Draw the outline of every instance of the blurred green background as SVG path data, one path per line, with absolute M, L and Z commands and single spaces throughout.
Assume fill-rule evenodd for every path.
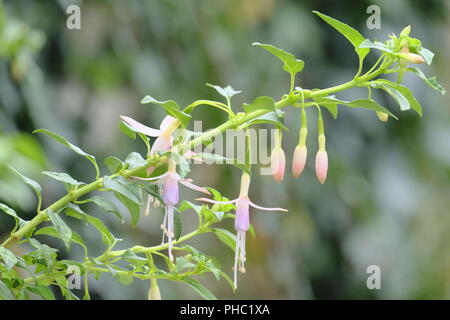
M 61 134 L 101 160 L 110 154 L 122 158 L 135 149 L 144 155 L 144 145 L 127 137 L 119 131 L 119 115 L 126 114 L 155 127 L 164 115 L 159 107 L 138 103 L 146 93 L 162 100 L 173 99 L 183 106 L 199 98 L 220 99 L 205 83 L 231 86 L 244 91 L 233 99 L 236 108 L 260 95 L 279 97 L 288 91 L 288 77 L 277 60 L 251 44 L 256 41 L 273 44 L 293 53 L 306 62 L 297 85 L 307 88 L 321 88 L 349 81 L 357 70 L 357 58 L 350 44 L 310 11 L 317 10 L 350 24 L 367 37 L 384 41 L 387 35 L 412 24 L 412 35 L 422 40 L 423 45 L 437 54 L 431 68 L 421 68 L 428 75 L 436 74 L 445 88 L 450 89 L 450 2 L 442 0 L 350 1 L 315 0 L 303 1 L 252 0 L 180 1 L 175 0 L 47 1 L 14 0 L 2 2 L 0 16 L 0 200 L 14 207 L 26 220 L 34 216 L 35 196 L 5 168 L 8 163 L 44 185 L 45 206 L 63 195 L 64 187 L 39 173 L 44 170 L 66 171 L 79 180 L 88 181 L 95 175 L 87 161 L 47 138 L 30 134 L 36 128 L 47 128 Z M 400 120 L 381 123 L 372 112 L 342 108 L 335 122 L 324 112 L 330 162 L 329 177 L 324 187 L 315 180 L 313 158 L 316 147 L 315 116 L 310 114 L 309 157 L 307 167 L 300 180 L 293 179 L 288 171 L 284 182 L 278 185 L 270 176 L 256 177 L 250 192 L 253 201 L 264 206 L 280 206 L 290 209 L 287 214 L 253 212 L 251 218 L 256 230 L 256 238 L 248 240 L 247 274 L 240 276 L 238 291 L 234 294 L 225 281 L 217 282 L 212 276 L 199 279 L 221 299 L 371 299 L 450 298 L 450 119 L 449 96 L 441 96 L 412 76 L 407 74 L 405 81 L 425 108 L 423 120 L 413 112 L 400 113 L 392 98 L 377 92 L 374 98 L 399 115 Z M 133 244 L 152 245 L 160 241 L 161 212 L 156 209 L 134 229 L 101 212 L 90 212 L 106 220 L 115 235 L 126 240 L 119 247 Z M 232 199 L 237 196 L 240 173 L 235 167 L 214 166 L 193 167 L 192 175 L 200 185 L 210 185 Z M 92 281 L 93 299 L 146 299 L 148 283 L 139 281 L 125 287 L 105 275 L 98 281 Z M 211 235 L 204 235 L 188 243 L 218 258 L 226 272 L 231 274 L 233 253 Z M 161 281 L 163 299 L 199 298 L 195 292 L 181 284 Z M 298 110 L 289 110 L 285 122 L 291 130 L 284 141 L 289 161 L 297 140 Z M 81 7 L 81 30 L 67 30 L 66 25 L 66 7 L 75 3 Z M 200 109 L 193 116 L 204 121 L 204 130 L 225 120 L 225 115 L 214 110 Z M 367 7 L 375 3 L 381 7 L 381 31 L 366 28 Z M 368 290 L 366 267 L 373 264 L 381 268 L 381 290 Z M 67 253 L 61 241 L 40 237 L 60 249 L 60 258 L 81 258 L 76 248 Z M 95 249 L 99 242 L 93 231 L 80 225 L 77 229 Z M 0 215 L 0 235 L 6 236 L 13 223 L 6 215 Z M 353 90 L 337 94 L 345 100 L 363 96 L 366 91 Z M 187 232 L 195 226 L 195 215 L 187 213 L 183 217 Z M 375 52 L 368 60 L 374 62 L 378 56 Z

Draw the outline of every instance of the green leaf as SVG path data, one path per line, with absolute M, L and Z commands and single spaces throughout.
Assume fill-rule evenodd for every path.
M 325 97 L 329 100 L 325 100 L 327 102 L 323 104 L 322 105 L 330 112 L 334 119 L 336 119 L 338 114 L 338 106 L 337 108 L 338 101 L 335 102 L 337 103 L 332 103 L 331 101 L 332 99 L 336 99 L 335 96 L 334 96 Z M 325 98 L 317 98 L 313 100 L 315 102 L 319 104 L 320 104 L 321 101 L 324 101 Z
M 147 165 L 146 161 L 143 158 L 139 153 L 135 152 L 132 152 L 126 157 L 125 162 L 127 165 L 128 163 L 128 169 L 134 169 L 139 167 L 143 167 Z
M 168 114 L 178 119 L 184 127 L 186 127 L 190 121 L 191 117 L 190 115 L 182 111 L 181 110 L 179 106 L 175 101 L 171 100 L 163 101 L 159 101 L 148 95 L 146 95 L 141 101 L 142 104 L 152 103 L 157 104 L 164 108 Z
M 30 254 L 34 256 L 34 257 L 40 260 L 43 259 L 48 270 L 52 269 L 54 264 L 56 261 L 56 254 L 58 250 L 50 247 L 46 244 L 42 244 L 37 240 L 33 238 L 29 238 L 28 240 L 29 244 L 35 248 L 37 249 Z M 37 270 L 36 273 L 38 273 Z
M 67 249 L 71 248 L 70 247 L 70 243 L 72 236 L 72 231 L 57 213 L 50 209 L 47 209 L 46 212 L 51 221 L 55 227 L 57 232 L 59 236 L 64 242 Z
M 132 201 L 128 198 L 118 193 L 115 193 L 116 198 L 127 208 L 130 214 L 131 220 L 131 224 L 134 228 L 138 222 L 140 217 L 140 205 L 139 205 Z
M 109 230 L 100 219 L 91 216 L 84 212 L 77 204 L 69 203 L 65 208 L 65 214 L 74 218 L 85 221 L 90 224 L 99 231 L 102 237 L 102 242 L 109 247 L 115 244 L 116 240 L 115 238 Z
M 260 47 L 264 49 L 270 53 L 278 57 L 284 64 L 283 69 L 287 72 L 291 74 L 291 77 L 295 77 L 295 75 L 303 70 L 304 66 L 304 61 L 297 59 L 294 55 L 276 47 L 272 45 L 255 42 L 253 45 Z
M 266 96 L 260 96 L 262 97 L 257 97 L 254 101 L 249 104 L 243 104 L 243 109 L 244 109 L 246 113 L 248 113 L 259 110 L 266 110 L 275 111 L 275 102 L 273 98 Z
M 217 85 L 213 85 L 208 83 L 205 84 L 210 87 L 215 89 L 219 94 L 226 98 L 227 102 L 229 102 L 232 97 L 237 94 L 241 93 L 243 91 L 237 90 L 235 90 L 229 85 L 224 88 L 221 87 Z
M 376 49 L 389 53 L 393 53 L 393 51 L 385 44 L 377 41 L 373 42 L 368 39 L 365 39 L 359 46 L 359 48 L 372 48 Z
M 186 200 L 184 200 L 180 205 L 178 211 L 181 212 L 185 211 L 189 209 L 193 209 L 195 211 L 199 218 L 200 220 L 202 217 L 202 206 L 198 205 L 196 205 Z
M 21 227 L 25 225 L 26 221 L 20 218 L 14 210 L 6 205 L 2 203 L 0 203 L 0 209 L 8 215 L 14 218 L 15 220 L 15 226 L 13 232 L 14 232 L 17 227 L 18 226 L 20 226 Z
M 6 284 L 1 280 L 0 281 L 0 299 L 3 300 L 12 300 L 14 299 L 10 290 Z
M 35 235 L 45 235 L 61 239 L 61 237 L 58 232 L 56 228 L 51 226 L 47 226 L 49 227 L 44 227 L 40 229 L 35 232 Z M 87 254 L 87 248 L 83 240 L 79 234 L 74 231 L 72 231 L 72 235 L 70 241 L 71 241 L 80 245 L 85 251 Z
M 121 122 L 119 125 L 120 130 L 127 136 L 132 139 L 136 139 L 136 131 L 130 126 L 126 123 L 125 122 Z
M 183 156 L 175 152 L 169 152 L 168 154 L 171 160 L 173 160 L 177 165 L 177 170 L 179 174 L 182 179 L 185 178 L 190 171 L 190 165 L 188 160 Z
M 69 174 L 65 173 L 52 172 L 48 171 L 43 171 L 42 174 L 46 175 L 56 180 L 64 183 L 65 184 L 70 186 L 71 187 L 77 187 L 83 184 L 83 183 L 80 182 L 71 177 Z
M 372 82 L 375 88 L 380 88 L 384 90 L 390 94 L 398 103 L 402 111 L 408 110 L 411 108 L 417 112 L 422 117 L 422 108 L 420 104 L 408 88 L 400 84 L 395 83 L 391 81 L 383 79 L 379 79 Z
M 94 156 L 89 154 L 85 152 L 80 148 L 74 145 L 68 141 L 62 136 L 46 129 L 38 129 L 33 131 L 33 133 L 43 133 L 49 136 L 58 142 L 70 149 L 71 149 L 78 154 L 85 157 L 86 158 L 94 165 L 96 172 L 97 175 L 99 175 L 99 169 L 96 161 Z
M 139 205 L 141 204 L 141 200 L 136 192 L 136 188 L 130 183 L 120 176 L 113 178 L 113 179 L 108 176 L 105 176 L 103 180 L 103 184 L 105 188 L 109 189 L 118 193 L 122 195 L 130 200 L 136 204 Z
M 234 234 L 233 234 L 229 231 L 225 229 L 219 228 L 212 228 L 211 230 L 218 238 L 220 240 L 234 251 L 235 249 L 236 238 Z
M 330 104 L 338 104 L 345 105 L 352 108 L 361 108 L 386 113 L 392 117 L 398 119 L 394 114 L 385 108 L 379 105 L 378 103 L 371 99 L 359 99 L 352 101 L 346 101 L 334 98 L 335 97 L 326 97 L 324 98 L 319 98 L 314 100 L 319 104 L 325 107 Z
M 12 171 L 22 179 L 24 183 L 31 187 L 36 194 L 38 198 L 38 206 L 39 208 L 42 200 L 41 196 L 41 192 L 42 190 L 40 185 L 35 181 L 23 175 L 18 171 L 14 168 L 10 166 L 8 166 Z
M 86 200 L 86 201 L 95 203 L 97 205 L 103 210 L 108 213 L 112 213 L 116 216 L 123 222 L 123 218 L 119 210 L 115 204 L 110 200 L 106 198 L 98 196 L 94 196 Z
M 360 65 L 362 65 L 362 62 L 367 55 L 371 50 L 368 48 L 360 48 L 360 46 L 366 39 L 356 30 L 348 25 L 328 16 L 317 11 L 313 11 L 313 12 L 343 35 L 353 46 L 355 50 L 359 57 Z
M 406 70 L 415 74 L 421 79 L 428 85 L 432 88 L 438 91 L 443 95 L 447 92 L 446 91 L 444 87 L 438 83 L 438 82 L 435 76 L 428 78 L 425 75 L 421 70 L 416 67 L 411 67 Z
M 284 124 L 284 117 L 280 116 L 279 112 L 270 112 L 251 120 L 245 123 L 239 127 L 239 129 L 243 129 L 252 125 L 261 124 L 270 124 L 285 131 L 289 131 L 287 127 Z
M 34 287 L 27 287 L 26 289 L 29 291 L 39 295 L 40 296 L 44 299 L 47 300 L 55 300 L 55 297 L 53 293 L 49 287 L 45 286 L 36 286 Z
M 182 281 L 189 285 L 192 288 L 203 298 L 206 300 L 217 300 L 213 293 L 210 292 L 207 288 L 202 285 L 196 280 L 192 278 L 188 277 L 184 277 Z
M 17 259 L 17 258 L 11 251 L 6 248 L 5 248 L 2 246 L 0 246 L 0 256 L 4 263 L 7 269 L 7 270 L 11 270 L 16 264 L 18 260 Z
M 427 49 L 422 47 L 419 51 L 419 53 L 425 60 L 425 62 L 429 65 L 431 64 L 434 57 L 434 53 L 431 51 Z
M 207 208 L 209 207 L 203 206 L 202 211 L 203 216 L 205 217 L 205 221 L 220 222 L 222 219 L 224 215 L 224 212 L 222 211 L 217 211 Z
M 123 168 L 124 164 L 121 160 L 113 156 L 108 156 L 104 161 L 104 162 L 108 168 L 111 174 L 115 174 L 116 173 Z

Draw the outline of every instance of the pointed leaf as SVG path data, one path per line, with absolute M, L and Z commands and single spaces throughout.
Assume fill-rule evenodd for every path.
M 2 246 L 0 246 L 0 255 L 1 259 L 4 263 L 7 269 L 7 270 L 11 270 L 16 264 L 18 260 L 17 259 L 17 258 L 11 251 L 6 248 L 5 248 Z
M 89 154 L 85 152 L 80 148 L 74 145 L 68 141 L 62 136 L 46 129 L 38 129 L 33 131 L 33 133 L 43 133 L 49 136 L 58 142 L 70 149 L 71 149 L 78 154 L 85 157 L 86 158 L 94 165 L 97 175 L 99 172 L 98 166 L 97 164 L 94 156 Z
M 210 291 L 196 280 L 193 280 L 195 279 L 189 277 L 185 277 L 182 281 L 189 285 L 192 288 L 203 298 L 206 300 L 217 300 L 217 299 L 211 291 Z
M 146 95 L 141 101 L 142 104 L 152 103 L 157 104 L 164 108 L 168 114 L 176 118 L 181 122 L 184 127 L 186 127 L 192 117 L 188 114 L 184 113 L 176 102 L 172 100 L 163 101 L 159 101 L 148 95 Z
M 77 186 L 84 184 L 80 182 L 71 177 L 69 174 L 65 173 L 52 172 L 48 171 L 43 171 L 42 174 L 46 175 L 56 180 L 68 185 L 72 187 L 79 187 Z
M 36 194 L 37 195 L 39 204 L 41 203 L 41 192 L 42 190 L 40 184 L 35 181 L 23 175 L 13 167 L 9 166 L 10 169 L 17 175 L 21 178 L 23 182 L 24 182 L 33 189 L 33 190 Z
M 243 91 L 238 90 L 235 90 L 229 85 L 224 88 L 221 87 L 217 85 L 213 85 L 208 83 L 205 84 L 210 87 L 215 89 L 218 93 L 227 99 L 228 102 L 233 96 L 242 92 Z
M 290 73 L 293 78 L 297 73 L 302 71 L 304 67 L 304 61 L 297 59 L 294 55 L 276 47 L 272 45 L 255 42 L 253 45 L 260 47 L 264 49 L 270 53 L 278 57 L 284 64 L 283 68 L 286 72 Z
M 428 78 L 425 75 L 421 70 L 416 67 L 411 67 L 406 70 L 415 74 L 421 79 L 428 85 L 432 88 L 438 91 L 443 95 L 447 92 L 446 91 L 444 87 L 437 82 L 436 76 L 435 76 Z
M 402 111 L 407 110 L 411 108 L 417 112 L 422 117 L 422 108 L 420 104 L 408 88 L 400 84 L 395 83 L 391 81 L 383 79 L 379 79 L 372 82 L 376 88 L 380 88 L 384 90 L 390 94 L 399 104 Z
M 343 35 L 349 41 L 350 41 L 359 57 L 360 62 L 361 64 L 363 60 L 371 50 L 368 48 L 360 48 L 361 43 L 365 42 L 365 38 L 356 30 L 348 25 L 328 16 L 317 11 L 313 11 L 313 12 Z
M 67 249 L 71 248 L 70 247 L 70 243 L 72 236 L 72 231 L 57 213 L 50 209 L 47 209 L 46 212 L 51 221 L 55 227 L 57 232 L 60 237 L 64 242 Z

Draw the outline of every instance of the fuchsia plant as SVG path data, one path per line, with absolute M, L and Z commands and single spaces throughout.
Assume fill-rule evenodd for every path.
M 290 89 L 278 101 L 266 96 L 256 98 L 252 103 L 243 105 L 243 111 L 237 112 L 230 99 L 239 92 L 230 87 L 210 86 L 226 99 L 225 103 L 208 100 L 197 100 L 182 109 L 174 100 L 159 101 L 147 95 L 142 101 L 143 104 L 152 103 L 163 107 L 167 113 L 158 130 L 150 128 L 127 116 L 122 116 L 121 129 L 132 138 L 140 137 L 148 148 L 145 157 L 133 151 L 123 161 L 113 156 L 104 159 L 110 173 L 102 176 L 95 158 L 59 135 L 44 129 L 39 129 L 34 132 L 44 133 L 88 160 L 94 165 L 96 175 L 94 181 L 87 183 L 78 181 L 66 173 L 44 172 L 49 176 L 63 183 L 68 193 L 45 209 L 41 207 L 41 186 L 36 182 L 11 169 L 36 192 L 38 200 L 36 216 L 28 222 L 20 218 L 13 208 L 0 203 L 0 209 L 15 220 L 15 226 L 0 248 L 0 299 L 27 299 L 30 293 L 36 293 L 47 299 L 55 298 L 49 287 L 57 287 L 66 299 L 80 298 L 69 288 L 67 276 L 76 268 L 84 279 L 84 298 L 89 300 L 89 274 L 97 279 L 107 272 L 120 283 L 129 284 L 135 279 L 149 281 L 149 299 L 162 299 L 157 280 L 171 280 L 185 283 L 207 300 L 216 297 L 194 277 L 210 272 L 219 280 L 223 277 L 235 290 L 237 286 L 237 272 L 245 273 L 247 231 L 254 232 L 250 222 L 250 206 L 260 210 L 288 211 L 280 208 L 266 208 L 255 205 L 249 198 L 252 177 L 251 150 L 248 128 L 263 123 L 274 126 L 276 130 L 274 146 L 271 157 L 271 171 L 275 180 L 280 182 L 284 179 L 286 159 L 282 138 L 284 129 L 282 109 L 289 106 L 299 109 L 301 117 L 298 144 L 293 152 L 292 175 L 297 178 L 301 176 L 308 158 L 306 109 L 317 111 L 318 150 L 315 156 L 315 169 L 317 178 L 322 185 L 326 180 L 329 167 L 322 109 L 328 110 L 335 119 L 338 114 L 338 105 L 369 110 L 375 113 L 382 122 L 396 117 L 392 112 L 378 104 L 371 96 L 372 89 L 381 89 L 393 97 L 399 104 L 402 111 L 412 109 L 422 116 L 422 107 L 407 87 L 401 84 L 405 72 L 415 74 L 428 85 L 444 94 L 445 90 L 434 77 L 428 78 L 415 64 L 431 64 L 434 54 L 423 47 L 418 39 L 410 37 L 411 28 L 407 27 L 397 36 L 392 34 L 385 43 L 369 41 L 353 28 L 321 13 L 315 13 L 344 36 L 353 46 L 358 57 L 359 64 L 355 77 L 348 82 L 325 89 L 306 89 L 295 87 L 296 75 L 302 71 L 305 62 L 272 45 L 257 43 L 253 44 L 282 60 L 284 70 L 290 74 Z M 224 159 L 218 155 L 191 152 L 194 147 L 207 143 L 227 130 L 246 130 L 246 155 L 244 163 L 229 160 L 242 171 L 239 197 L 231 201 L 215 189 L 196 186 L 188 176 L 192 159 Z M 100 219 L 88 213 L 93 203 L 105 211 L 123 218 L 115 203 L 121 202 L 129 213 L 132 227 L 138 223 L 144 196 L 147 196 L 146 215 L 152 204 L 156 207 L 161 203 L 164 213 L 162 243 L 151 246 L 146 243 L 129 247 L 121 246 L 120 242 Z M 186 244 L 187 240 L 203 234 L 215 236 L 235 252 L 234 279 L 230 278 L 210 256 Z M 188 130 L 192 111 L 202 105 L 217 108 L 227 113 L 228 119 L 212 130 L 198 133 Z M 101 255 L 94 257 L 81 235 L 72 229 L 72 224 L 68 218 L 78 219 L 93 227 L 100 233 L 105 249 Z M 40 241 L 42 235 L 60 238 L 68 250 L 75 243 L 83 248 L 84 259 L 77 261 L 59 259 L 58 250 Z M 333 94 L 356 87 L 368 88 L 368 97 L 350 101 L 340 100 Z M 198 198 L 196 203 L 180 199 L 179 183 L 212 197 Z M 191 232 L 183 235 L 182 220 L 185 211 L 196 212 L 199 226 Z M 365 70 L 364 60 L 372 49 L 380 51 L 381 55 L 373 66 Z M 234 219 L 235 235 L 219 225 L 225 219 Z M 27 244 L 31 250 L 25 254 L 17 254 L 16 247 Z M 94 191 L 112 194 L 117 201 L 97 195 L 91 195 Z M 393 82 L 381 76 L 397 73 L 397 81 Z M 151 143 L 150 138 L 157 138 Z

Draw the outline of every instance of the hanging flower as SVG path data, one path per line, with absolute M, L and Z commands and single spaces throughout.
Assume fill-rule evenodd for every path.
M 306 163 L 307 157 L 307 153 L 306 140 L 308 132 L 307 125 L 307 121 L 305 107 L 302 107 L 302 112 L 301 127 L 299 131 L 299 142 L 294 151 L 293 159 L 292 164 L 292 173 L 295 178 L 299 177 L 303 171 Z
M 153 155 L 157 152 L 166 151 L 170 149 L 173 144 L 173 140 L 172 133 L 176 130 L 180 123 L 177 119 L 171 116 L 166 116 L 163 120 L 160 125 L 160 130 L 148 127 L 129 117 L 125 116 L 120 116 L 122 120 L 126 123 L 135 131 L 151 137 L 157 137 L 157 138 L 152 146 L 150 151 L 150 155 Z
M 322 185 L 325 181 L 327 176 L 328 164 L 328 157 L 327 152 L 325 148 L 325 135 L 320 133 L 319 138 L 319 149 L 316 155 L 315 163 L 315 167 L 316 173 L 317 178 Z
M 205 188 L 194 185 L 191 179 L 181 179 L 180 175 L 176 171 L 176 164 L 173 160 L 169 159 L 168 171 L 160 176 L 148 178 L 137 177 L 133 177 L 134 179 L 148 181 L 153 181 L 161 185 L 162 198 L 165 208 L 165 214 L 161 228 L 163 232 L 162 244 L 164 244 L 165 236 L 167 236 L 168 244 L 169 257 L 173 262 L 173 257 L 172 253 L 174 233 L 174 209 L 179 201 L 179 183 L 180 183 L 191 189 L 202 192 L 209 195 L 212 194 Z
M 273 211 L 287 211 L 286 209 L 278 208 L 267 208 L 256 205 L 248 198 L 248 193 L 250 182 L 250 175 L 247 173 L 242 173 L 241 182 L 240 194 L 238 198 L 230 201 L 218 201 L 206 198 L 200 198 L 196 200 L 217 204 L 231 204 L 236 203 L 236 214 L 234 226 L 237 232 L 236 237 L 235 259 L 234 264 L 234 284 L 237 289 L 237 271 L 245 273 L 246 250 L 245 252 L 246 234 L 250 226 L 249 217 L 249 207 L 251 206 L 260 210 Z
M 282 138 L 282 134 L 281 129 L 277 129 L 275 133 L 275 146 L 273 150 L 272 149 L 271 160 L 271 168 L 272 174 L 274 178 L 277 182 L 281 182 L 284 178 L 285 164 L 285 154 L 281 144 Z

